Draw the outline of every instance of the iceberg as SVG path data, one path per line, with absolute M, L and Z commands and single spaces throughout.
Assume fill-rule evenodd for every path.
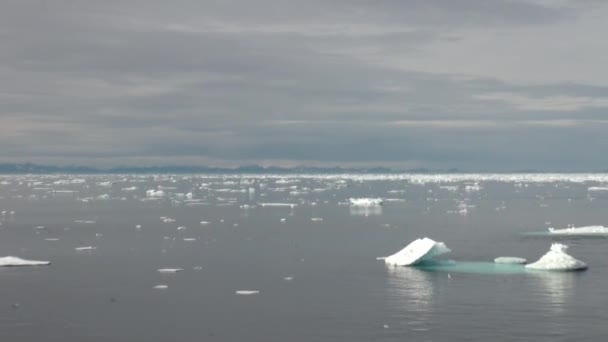
M 583 270 L 587 268 L 587 264 L 579 260 L 578 260 L 566 253 L 568 246 L 558 243 L 553 243 L 549 251 L 536 262 L 525 266 L 527 269 L 553 271 L 570 271 Z
M 351 198 L 350 197 L 349 202 L 351 206 L 362 206 L 366 207 L 375 206 L 379 206 L 383 204 L 383 199 L 379 198 Z
M 234 294 L 241 295 L 253 295 L 258 294 L 261 292 L 257 290 L 238 290 L 234 292 L 236 293 Z
M 424 238 L 415 240 L 398 252 L 385 258 L 384 260 L 386 264 L 397 266 L 410 266 L 415 265 L 424 261 L 428 261 L 439 255 L 451 252 L 451 250 L 442 242 L 438 242 L 426 237 Z
M 183 269 L 181 268 L 164 268 L 156 270 L 160 273 L 175 273 L 183 271 Z
M 31 266 L 37 266 L 50 265 L 51 261 L 39 261 L 22 259 L 18 257 L 11 256 L 8 256 L 4 257 L 0 257 L 0 267 L 8 267 Z
M 557 229 L 550 227 L 548 229 L 550 234 L 559 235 L 608 235 L 608 227 L 597 225 L 593 226 L 573 227 Z

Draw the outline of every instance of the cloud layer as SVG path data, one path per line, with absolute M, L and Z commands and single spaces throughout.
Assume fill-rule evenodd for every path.
M 548 170 L 596 170 L 608 168 L 602 157 L 607 148 L 608 70 L 603 63 L 608 51 L 603 35 L 607 30 L 608 7 L 601 1 L 482 0 L 276 1 L 64 1 L 46 2 L 11 0 L 0 3 L 0 147 L 0 162 L 30 161 L 59 164 L 112 165 L 188 164 L 229 166 L 253 163 L 268 165 L 359 165 L 448 168 L 456 167 L 468 170 L 514 170 L 528 168 Z

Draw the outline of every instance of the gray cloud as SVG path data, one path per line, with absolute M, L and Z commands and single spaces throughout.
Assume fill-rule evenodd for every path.
M 0 4 L 0 142 L 4 148 L 0 161 L 31 161 L 104 165 L 140 163 L 237 165 L 247 163 L 279 164 L 427 166 L 490 170 L 528 168 L 576 170 L 608 168 L 597 155 L 608 146 L 599 131 L 605 128 L 608 83 L 601 57 L 608 53 L 601 35 L 606 25 L 600 19 L 608 10 L 601 1 L 417 1 L 269 1 L 255 2 L 195 1 L 47 2 L 10 0 Z

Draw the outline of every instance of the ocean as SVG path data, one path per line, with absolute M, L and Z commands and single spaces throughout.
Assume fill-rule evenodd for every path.
M 555 236 L 548 234 L 548 227 L 608 225 L 608 174 L 488 174 L 402 175 L 0 175 L 0 255 L 52 262 L 48 266 L 0 267 L 0 341 L 9 341 L 387 341 L 603 341 L 608 335 L 608 309 L 608 240 L 603 236 Z M 415 239 L 426 237 L 443 242 L 453 251 L 439 259 L 479 263 L 480 267 L 444 269 L 388 266 L 376 258 L 393 254 Z M 491 267 L 493 259 L 500 256 L 524 257 L 532 263 L 546 253 L 554 241 L 568 245 L 570 254 L 588 264 L 588 270 L 580 272 L 498 272 Z M 382 198 L 382 206 L 351 206 L 349 198 Z

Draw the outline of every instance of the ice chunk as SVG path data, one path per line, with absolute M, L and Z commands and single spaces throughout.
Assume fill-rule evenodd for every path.
M 156 270 L 160 273 L 176 273 L 184 270 L 181 268 L 163 268 Z
M 83 224 L 94 224 L 97 222 L 94 220 L 74 220 L 74 223 Z
M 91 246 L 85 246 L 81 247 L 76 247 L 75 250 L 80 251 L 93 250 L 97 249 L 97 247 Z
M 312 219 L 311 217 L 311 221 L 316 222 L 322 222 L 323 220 L 323 218 L 317 217 L 313 217 Z
M 297 204 L 291 203 L 258 203 L 259 206 L 264 207 L 285 207 L 294 208 L 298 205 Z
M 383 199 L 379 198 L 350 198 L 349 201 L 351 206 L 366 206 L 364 207 L 373 206 L 378 206 L 383 204 Z
M 438 242 L 426 237 L 422 239 L 417 239 L 398 252 L 385 258 L 385 263 L 390 265 L 401 266 L 410 266 L 424 261 L 428 261 L 439 255 L 451 252 L 451 250 L 442 242 Z
M 257 290 L 238 290 L 234 292 L 238 295 L 251 295 L 258 294 L 261 292 Z
M 39 261 L 22 259 L 18 257 L 11 256 L 7 256 L 5 257 L 0 257 L 0 267 L 7 267 L 30 266 L 37 266 L 48 265 L 52 262 L 48 261 Z
M 583 270 L 587 268 L 587 266 L 583 261 L 578 260 L 566 253 L 568 246 L 558 243 L 553 243 L 549 251 L 534 263 L 524 266 L 529 269 L 553 271 L 570 271 Z
M 594 187 L 590 187 L 589 186 L 588 191 L 608 191 L 608 187 L 604 187 L 596 186 Z
M 153 289 L 168 289 L 168 285 L 160 284 L 155 286 L 154 285 Z
M 524 258 L 514 257 L 498 257 L 494 259 L 495 264 L 496 263 L 503 264 L 526 264 L 527 262 L 528 261 Z
M 157 190 L 151 189 L 146 191 L 146 196 L 149 197 L 163 197 L 165 194 L 163 190 Z
M 608 234 L 608 227 L 598 225 L 594 226 L 573 227 L 558 229 L 552 228 L 548 228 L 550 234 L 561 235 L 601 235 Z

